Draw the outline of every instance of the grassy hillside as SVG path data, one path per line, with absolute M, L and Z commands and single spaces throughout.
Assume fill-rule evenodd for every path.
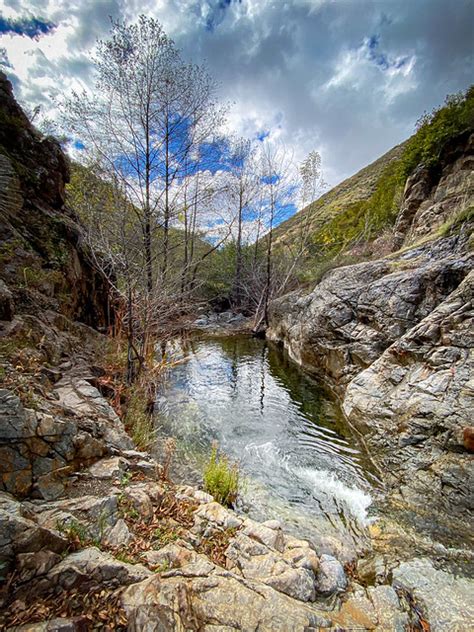
M 281 243 L 295 238 L 301 229 L 302 225 L 309 226 L 313 234 L 328 221 L 354 203 L 370 198 L 384 169 L 392 162 L 399 159 L 403 151 L 404 143 L 393 148 L 381 157 L 332 189 L 281 224 L 275 230 L 275 243 Z
M 386 247 L 390 248 L 390 236 L 399 211 L 403 192 L 407 178 L 420 163 L 436 171 L 442 150 L 448 141 L 469 130 L 474 130 L 474 85 L 464 93 L 449 96 L 443 106 L 422 117 L 418 123 L 416 133 L 404 143 L 395 147 L 373 163 L 339 185 L 280 225 L 275 232 L 276 248 L 285 251 L 285 246 L 301 242 L 303 235 L 306 244 L 305 255 L 301 260 L 298 275 L 301 282 L 315 282 L 328 268 L 368 258 L 372 255 L 371 244 L 378 240 L 373 254 L 380 256 L 385 246 L 380 238 L 386 236 Z

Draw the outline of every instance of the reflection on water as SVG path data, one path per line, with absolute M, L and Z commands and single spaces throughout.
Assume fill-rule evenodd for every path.
M 364 458 L 355 442 L 341 426 L 339 411 L 319 386 L 286 357 L 281 350 L 260 340 L 242 336 L 220 339 L 199 339 L 176 343 L 167 350 L 168 358 L 178 361 L 169 372 L 157 400 L 156 409 L 159 435 L 176 437 L 180 449 L 178 477 L 199 481 L 198 474 L 214 440 L 224 452 L 239 462 L 245 481 L 239 508 L 257 519 L 277 518 L 296 533 L 308 537 L 341 535 L 349 541 L 359 538 L 367 520 L 373 480 L 364 465 Z

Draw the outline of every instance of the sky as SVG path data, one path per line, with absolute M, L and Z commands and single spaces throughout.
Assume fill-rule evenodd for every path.
M 111 17 L 133 21 L 141 13 L 157 18 L 185 56 L 199 63 L 205 62 L 218 83 L 221 99 L 232 103 L 227 127 L 234 133 L 253 138 L 267 138 L 280 142 L 300 161 L 313 149 L 321 153 L 325 179 L 332 187 L 410 136 L 421 114 L 441 104 L 447 94 L 466 89 L 474 80 L 474 0 L 0 0 L 0 57 L 21 102 L 32 108 L 41 104 L 46 113 L 51 107 L 51 97 L 70 89 L 91 86 L 92 68 L 88 54 L 98 38 L 107 38 Z

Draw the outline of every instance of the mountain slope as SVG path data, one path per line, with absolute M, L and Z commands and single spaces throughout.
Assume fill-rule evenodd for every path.
M 305 244 L 298 271 L 300 281 L 313 282 L 319 280 L 327 270 L 342 265 L 369 260 L 397 250 L 404 242 L 407 230 L 419 205 L 440 180 L 445 166 L 456 161 L 456 152 L 466 141 L 474 127 L 474 86 L 465 92 L 447 97 L 445 105 L 423 116 L 414 135 L 370 165 L 336 187 L 277 228 L 275 242 L 282 248 L 297 243 Z M 450 219 L 449 213 L 439 205 L 429 208 L 438 217 L 425 217 L 425 223 L 432 229 Z M 411 186 L 410 205 L 401 208 L 404 195 Z M 460 211 L 459 200 L 454 200 L 454 204 Z M 418 225 L 418 238 L 424 234 Z M 413 190 L 412 183 L 416 183 L 417 191 Z
M 312 232 L 316 231 L 319 227 L 352 204 L 369 198 L 375 190 L 378 181 L 384 169 L 392 162 L 399 159 L 403 151 L 405 142 L 393 148 L 372 163 L 339 184 L 281 224 L 275 230 L 275 243 L 289 241 L 298 234 L 302 226 L 309 223 Z

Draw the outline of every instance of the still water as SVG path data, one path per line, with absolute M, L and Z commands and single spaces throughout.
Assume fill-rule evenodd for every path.
M 338 407 L 318 383 L 308 376 L 276 346 L 251 337 L 236 336 L 224 338 L 198 338 L 173 343 L 166 350 L 167 359 L 173 363 L 162 385 L 156 404 L 156 422 L 159 435 L 176 438 L 178 447 L 173 478 L 199 483 L 203 464 L 214 441 L 232 459 L 239 463 L 244 482 L 237 509 L 256 519 L 279 519 L 292 533 L 315 540 L 331 542 L 334 537 L 345 542 L 351 548 L 358 548 L 369 520 L 368 515 L 376 482 L 370 472 L 367 459 L 343 423 Z

